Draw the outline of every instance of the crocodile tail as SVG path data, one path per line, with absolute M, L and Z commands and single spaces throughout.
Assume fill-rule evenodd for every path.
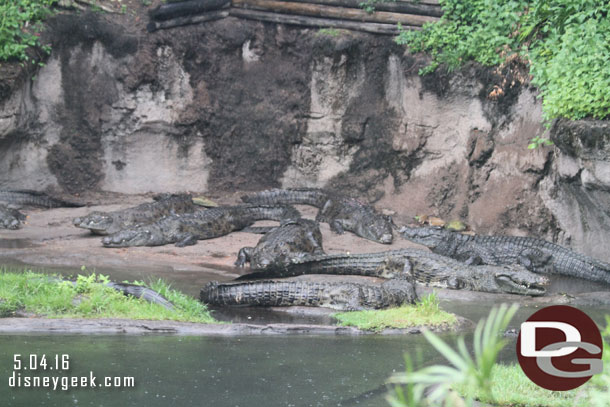
M 288 220 L 295 220 L 301 218 L 300 212 L 293 207 L 288 205 L 276 206 L 256 205 L 251 206 L 244 206 L 248 216 L 256 220 L 272 220 L 280 222 Z
M 175 309 L 174 308 L 173 304 L 159 293 L 149 288 L 144 287 L 141 291 L 140 298 L 149 302 L 157 304 L 162 306 L 167 309 L 171 310 Z
M 262 191 L 251 195 L 244 195 L 241 199 L 245 202 L 255 204 L 267 205 L 288 204 L 299 204 L 312 205 L 321 209 L 328 198 L 328 194 L 324 191 L 319 189 L 303 188 L 299 189 L 274 189 Z
M 171 310 L 175 309 L 174 308 L 173 304 L 159 293 L 149 288 L 133 284 L 118 283 L 110 282 L 105 285 L 121 292 L 125 295 L 130 295 L 134 297 L 139 298 L 152 303 L 160 305 L 167 309 Z
M 258 282 L 220 284 L 217 282 L 208 283 L 201 291 L 200 296 L 200 300 L 205 303 L 213 305 L 239 305 L 272 306 L 311 305 L 316 304 L 319 300 L 319 293 L 322 285 L 317 283 L 295 282 L 256 281 Z
M 409 276 L 404 275 L 405 259 L 404 255 L 399 251 L 387 251 L 389 252 L 354 254 L 327 254 L 308 256 L 295 260 L 283 270 L 286 275 L 317 274 L 358 275 L 388 278 L 406 278 Z
M 0 191 L 0 201 L 1 201 L 13 204 L 37 206 L 46 208 L 69 207 L 82 207 L 86 205 L 67 201 L 48 196 L 47 194 L 42 192 L 29 190 L 16 190 L 14 191 Z

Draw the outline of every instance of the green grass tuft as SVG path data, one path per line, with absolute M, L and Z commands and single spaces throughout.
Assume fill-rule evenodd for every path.
M 0 273 L 0 317 L 10 316 L 19 311 L 52 318 L 115 318 L 182 321 L 188 322 L 211 323 L 216 322 L 211 316 L 206 306 L 195 299 L 170 288 L 170 285 L 159 279 L 148 287 L 158 292 L 174 304 L 175 310 L 168 310 L 160 305 L 125 295 L 103 284 L 109 280 L 101 275 L 78 276 L 76 285 L 54 280 L 59 276 L 51 276 L 30 271 L 14 272 L 1 268 Z
M 590 405 L 587 393 L 588 386 L 584 386 L 572 391 L 559 392 L 547 390 L 536 385 L 524 374 L 520 366 L 516 364 L 509 365 L 497 364 L 492 368 L 492 385 L 491 392 L 493 399 L 476 390 L 475 386 L 468 387 L 463 384 L 454 386 L 455 390 L 464 397 L 471 397 L 482 402 L 500 406 L 515 406 L 532 407 L 537 406 L 570 407 L 577 405 Z
M 431 326 L 452 325 L 457 323 L 457 317 L 453 314 L 441 310 L 436 295 L 430 294 L 414 305 L 404 305 L 400 307 L 383 310 L 360 311 L 339 313 L 333 315 L 339 322 L 340 326 L 353 326 L 365 330 L 380 331 L 386 328 L 407 328 L 417 326 Z

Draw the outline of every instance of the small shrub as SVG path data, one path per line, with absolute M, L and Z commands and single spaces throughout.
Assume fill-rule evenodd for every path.
M 5 0 L 0 3 L 0 60 L 7 60 L 16 59 L 22 61 L 27 61 L 30 59 L 25 51 L 30 47 L 41 46 L 39 39 L 40 32 L 42 28 L 39 21 L 51 14 L 50 6 L 56 3 L 58 0 Z M 41 49 L 48 53 L 51 49 L 47 46 L 42 46 Z
M 579 119 L 587 117 L 602 119 L 610 117 L 610 71 L 607 67 L 610 63 L 610 2 L 591 0 L 440 0 L 444 14 L 439 22 L 426 24 L 421 31 L 402 30 L 396 40 L 400 44 L 408 45 L 413 52 L 426 52 L 431 55 L 433 61 L 419 72 L 425 75 L 443 64 L 449 70 L 456 69 L 468 61 L 476 61 L 486 66 L 495 66 L 517 56 L 529 64 L 532 81 L 540 90 L 545 118 L 549 120 L 560 117 Z

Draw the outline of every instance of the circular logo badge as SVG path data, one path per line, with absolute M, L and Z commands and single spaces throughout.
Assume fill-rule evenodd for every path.
M 522 369 L 529 379 L 539 386 L 549 390 L 558 391 L 570 390 L 579 387 L 590 379 L 595 374 L 602 372 L 602 340 L 600 332 L 593 320 L 583 312 L 570 306 L 558 305 L 543 308 L 535 313 L 525 322 L 521 326 L 517 342 L 517 356 Z

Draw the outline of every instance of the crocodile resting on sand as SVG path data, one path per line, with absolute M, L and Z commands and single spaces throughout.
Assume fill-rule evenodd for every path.
M 25 205 L 30 206 L 34 206 L 47 208 L 68 207 L 81 207 L 86 205 L 80 203 L 70 202 L 56 198 L 54 198 L 43 192 L 28 190 L 0 190 L 0 202 L 12 206 L 17 206 L 17 207 Z
M 22 223 L 26 218 L 26 216 L 17 210 L 9 208 L 7 206 L 0 204 L 0 229 L 4 229 L 15 230 L 20 228 Z
M 553 243 L 538 238 L 514 236 L 472 236 L 433 227 L 405 227 L 400 228 L 400 233 L 404 238 L 429 247 L 432 251 L 441 255 L 448 256 L 470 264 L 480 264 L 497 265 L 520 264 L 529 270 L 540 273 L 551 273 L 580 278 L 598 282 L 610 283 L 610 264 L 581 254 Z
M 249 261 L 251 269 L 258 270 L 281 267 L 290 264 L 293 259 L 298 259 L 311 254 L 323 254 L 322 241 L 322 236 L 317 222 L 307 219 L 302 218 L 297 220 L 284 223 L 280 226 L 273 229 L 264 235 L 255 247 L 245 247 L 240 249 L 235 266 L 242 267 Z
M 90 230 L 93 234 L 106 235 L 115 233 L 132 226 L 151 224 L 166 216 L 191 212 L 199 209 L 193 204 L 191 195 L 187 194 L 174 194 L 172 195 L 161 195 L 156 201 L 144 203 L 134 207 L 112 212 L 105 212 L 95 211 L 83 217 L 78 217 L 73 219 L 74 226 Z
M 200 300 L 207 304 L 222 306 L 308 306 L 325 307 L 343 311 L 384 308 L 414 302 L 417 298 L 412 284 L 406 280 L 391 280 L 380 284 L 366 284 L 342 282 L 277 281 L 258 281 L 254 282 L 221 284 L 217 282 L 211 282 L 202 288 L 200 295 Z
M 426 251 L 414 249 L 403 249 L 376 253 L 354 254 L 338 254 L 311 256 L 295 261 L 286 267 L 241 276 L 239 280 L 264 277 L 284 277 L 307 274 L 364 275 L 392 279 L 412 279 L 416 282 L 431 286 L 453 289 L 465 289 L 475 291 L 516 294 L 536 296 L 542 295 L 546 292 L 544 285 L 548 284 L 548 278 L 533 273 L 518 265 L 491 266 L 487 265 L 468 265 L 453 259 Z
M 199 210 L 192 213 L 170 215 L 161 219 L 154 223 L 147 225 L 136 226 L 119 231 L 102 239 L 102 244 L 107 247 L 156 246 L 174 243 L 179 247 L 196 244 L 198 240 L 210 239 L 226 235 L 234 231 L 238 231 L 253 224 L 256 220 L 273 220 L 280 221 L 299 219 L 300 213 L 295 209 L 288 206 L 281 206 L 273 207 L 249 205 L 210 208 L 206 210 Z
M 355 199 L 320 189 L 300 188 L 302 189 L 275 189 L 263 191 L 242 197 L 243 201 L 254 204 L 272 205 L 279 204 L 302 204 L 311 205 L 320 209 L 315 220 L 322 222 L 327 222 L 333 231 L 340 234 L 347 230 L 367 239 L 380 243 L 388 244 L 392 243 L 393 237 L 392 233 L 393 223 L 390 217 L 378 213 L 370 206 L 362 203 Z

